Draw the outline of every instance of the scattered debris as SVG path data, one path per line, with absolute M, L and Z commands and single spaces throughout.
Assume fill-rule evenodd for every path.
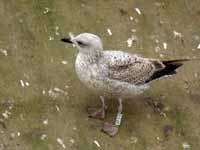
M 46 134 L 42 134 L 40 138 L 41 140 L 45 140 L 47 137 L 47 135 Z
M 49 35 L 49 39 L 50 41 L 54 40 L 54 37 L 50 36 Z
M 135 23 L 138 23 L 140 21 L 136 18 L 134 19 Z
M 66 147 L 62 139 L 61 138 L 57 138 L 57 142 L 65 149 Z
M 173 126 L 169 125 L 165 125 L 163 129 L 163 132 L 166 138 L 167 137 L 173 132 Z
M 93 143 L 98 147 L 100 147 L 100 145 L 98 141 L 96 140 L 94 140 Z
M 68 94 L 69 93 L 65 91 L 56 87 L 54 89 L 50 89 L 48 92 L 49 96 L 55 98 L 59 96 L 61 94 L 63 94 L 67 96 Z
M 197 47 L 197 49 L 200 49 L 200 42 Z
M 68 93 L 63 90 L 56 87 L 54 89 L 55 92 L 59 92 L 65 94 L 63 95 L 68 95 Z
M 136 144 L 138 142 L 138 138 L 133 136 L 132 136 L 130 140 L 131 140 L 131 143 Z
M 85 4 L 83 3 L 82 2 L 81 7 L 85 7 Z
M 165 24 L 164 23 L 164 21 L 160 20 L 159 23 L 161 25 Z
M 60 63 L 64 64 L 68 64 L 68 62 L 67 61 L 63 61 Z
M 110 30 L 108 27 L 107 31 L 110 36 L 112 36 L 111 28 Z
M 161 138 L 157 136 L 156 139 L 157 141 L 161 141 Z
M 135 10 L 140 16 L 142 14 L 139 8 L 135 8 Z
M 68 89 L 70 87 L 67 85 L 65 85 L 65 88 Z
M 21 134 L 20 132 L 17 132 L 17 133 L 18 138 Z
M 74 129 L 76 132 L 77 128 L 78 127 L 73 127 L 73 131 Z
M 10 135 L 13 140 L 15 137 L 15 133 L 11 133 Z
M 158 55 L 161 57 L 159 58 L 164 58 L 164 55 L 162 54 Z
M 53 98 L 55 98 L 59 96 L 59 94 L 55 92 L 51 89 L 48 91 L 49 96 Z
M 75 142 L 75 140 L 73 139 L 68 140 L 70 141 L 70 143 L 74 144 Z
M 5 146 L 4 148 L 4 144 L 0 144 L 0 150 L 4 150 Z
M 20 83 L 23 88 L 25 85 L 23 81 L 24 80 L 20 80 Z
M 167 47 L 167 43 L 165 41 L 163 44 L 163 47 L 166 51 Z
M 25 85 L 28 86 L 30 85 L 29 82 L 25 82 Z
M 23 122 L 25 119 L 23 114 L 20 114 L 20 118 Z
M 48 14 L 50 11 L 51 10 L 47 7 L 45 7 L 43 13 L 44 14 Z
M 6 119 L 8 119 L 11 114 L 12 113 L 7 110 L 6 109 L 4 113 L 2 113 L 2 116 Z
M 58 32 L 59 28 L 57 25 L 55 28 L 55 33 L 56 35 L 60 35 L 59 30 Z
M 131 32 L 135 33 L 137 30 L 135 29 L 131 29 Z
M 60 111 L 60 107 L 59 109 L 58 105 L 55 106 L 57 111 Z
M 47 119 L 43 121 L 43 124 L 46 125 L 48 124 L 48 119 Z
M 194 77 L 197 78 L 198 77 L 198 73 L 194 73 Z
M 46 91 L 44 90 L 42 90 L 42 94 L 45 95 L 46 93 Z
M 23 23 L 23 19 L 19 19 L 19 23 Z
M 18 138 L 21 134 L 20 132 L 14 133 L 13 131 L 10 135 L 10 136 L 13 140 L 17 135 Z
M 183 144 L 182 142 L 182 147 L 184 150 L 189 149 L 190 149 L 190 145 L 186 142 L 184 142 Z
M 29 82 L 26 81 L 26 82 L 22 80 L 20 80 L 20 83 L 22 87 L 28 86 L 27 87 L 30 85 Z
M 133 42 L 135 42 L 139 39 L 135 36 L 133 34 L 130 39 L 129 37 L 127 40 L 127 45 L 128 47 L 132 47 Z
M 129 18 L 132 22 L 134 19 L 131 15 Z
M 159 46 L 155 47 L 155 52 L 157 53 L 161 50 Z
M 173 32 L 174 36 L 174 38 L 182 38 L 183 36 L 181 33 L 174 30 Z
M 7 50 L 3 49 L 0 49 L 0 52 L 4 54 L 4 56 L 8 56 Z
M 158 39 L 157 39 L 155 39 L 155 43 L 157 43 L 158 45 L 159 41 Z

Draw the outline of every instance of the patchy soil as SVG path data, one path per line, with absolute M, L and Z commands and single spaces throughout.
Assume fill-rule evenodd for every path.
M 186 149 L 199 150 L 200 144 L 200 65 L 199 61 L 192 61 L 185 64 L 176 76 L 158 81 L 152 82 L 150 90 L 139 96 L 124 102 L 124 117 L 118 135 L 112 138 L 101 132 L 103 121 L 94 120 L 87 117 L 86 106 L 100 104 L 99 98 L 86 89 L 79 81 L 75 73 L 74 64 L 76 53 L 76 49 L 59 41 L 70 32 L 76 33 L 87 32 L 98 34 L 103 40 L 105 49 L 119 49 L 149 57 L 167 59 L 191 57 L 189 58 L 200 58 L 200 0 L 178 0 L 174 1 L 168 0 L 98 0 L 94 1 L 90 0 L 45 0 L 41 1 L 37 0 L 0 0 L 0 6 L 0 131 L 0 150 L 60 150 L 64 149 L 77 150 L 93 150 L 97 149 L 112 150 L 131 150 L 135 149 L 140 150 Z M 105 120 L 113 120 L 115 116 L 117 103 L 115 100 L 108 101 L 109 108 Z

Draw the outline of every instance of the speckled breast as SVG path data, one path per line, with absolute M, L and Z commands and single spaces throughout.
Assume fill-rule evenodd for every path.
M 98 74 L 98 68 L 96 64 L 91 64 L 87 57 L 82 54 L 78 54 L 76 60 L 75 66 L 76 72 L 78 76 L 78 77 L 83 84 L 90 89 L 95 91 L 97 92 L 99 88 L 97 88 L 101 85 L 99 85 Z

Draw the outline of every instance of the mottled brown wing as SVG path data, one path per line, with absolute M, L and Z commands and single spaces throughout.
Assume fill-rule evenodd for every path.
M 154 63 L 157 61 L 153 60 L 149 60 L 144 58 L 139 57 L 135 55 L 127 54 L 126 52 L 126 55 L 114 56 L 110 61 L 108 64 L 108 76 L 110 79 L 119 80 L 117 81 L 127 82 L 136 85 L 143 84 L 148 80 L 150 79 L 153 74 L 157 69 L 157 68 L 162 67 L 160 64 L 161 63 Z

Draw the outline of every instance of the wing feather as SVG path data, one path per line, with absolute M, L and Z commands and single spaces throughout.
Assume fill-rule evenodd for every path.
M 157 60 L 143 58 L 129 53 L 125 53 L 120 51 L 115 52 L 117 51 L 112 52 L 111 50 L 111 52 L 107 52 L 107 57 L 105 60 L 107 63 L 107 72 L 108 78 L 119 81 L 126 82 L 136 85 L 143 84 L 148 80 L 149 80 L 154 73 L 156 71 L 164 67 L 161 62 L 160 62 Z

